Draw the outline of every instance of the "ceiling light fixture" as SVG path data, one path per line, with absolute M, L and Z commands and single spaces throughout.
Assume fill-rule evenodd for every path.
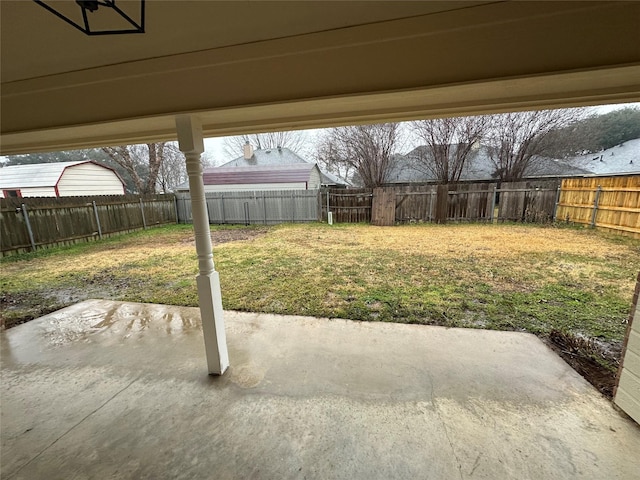
M 58 1 L 32 0 L 37 4 L 82 32 L 89 36 L 122 34 L 145 33 L 145 0 L 126 0 L 117 5 L 115 0 L 90 0 Z M 139 21 L 133 20 L 139 16 Z

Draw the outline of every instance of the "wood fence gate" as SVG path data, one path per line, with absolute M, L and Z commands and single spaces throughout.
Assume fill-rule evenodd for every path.
M 373 192 L 372 209 L 372 213 L 371 224 L 378 226 L 391 226 L 395 225 L 396 207 L 396 194 L 394 188 L 374 188 Z

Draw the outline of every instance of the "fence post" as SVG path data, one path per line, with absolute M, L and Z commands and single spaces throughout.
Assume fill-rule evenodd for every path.
M 601 187 L 602 186 L 598 185 L 595 195 L 594 204 L 591 221 L 591 225 L 590 225 L 593 229 L 596 225 L 596 219 L 598 207 L 599 199 L 601 191 Z
M 430 203 L 429 208 L 430 206 L 429 217 L 429 222 L 433 222 L 434 220 L 435 203 L 434 198 L 436 195 L 436 191 L 432 190 L 429 195 Z
M 221 204 L 222 224 L 226 224 L 226 219 L 224 203 L 224 195 L 225 194 L 221 193 Z
M 266 197 L 266 192 L 263 191 L 263 203 L 264 221 L 265 226 L 267 223 L 267 216 Z
M 490 223 L 494 223 L 495 212 L 496 202 L 497 191 L 497 187 L 495 184 L 493 188 L 490 216 Z
M 143 201 L 141 197 L 139 200 L 142 217 L 143 225 L 143 229 L 147 230 L 145 229 L 147 228 L 144 210 Z
M 449 199 L 448 201 L 449 193 L 449 188 L 448 184 L 438 184 L 437 187 L 436 206 L 435 219 L 436 223 L 447 223 L 448 211 Z
M 561 186 L 560 184 L 557 188 L 555 204 L 554 208 L 553 219 L 554 224 L 557 220 L 557 214 L 559 203 L 561 191 Z
M 98 230 L 99 238 L 102 239 L 103 237 L 98 211 L 97 206 L 95 201 L 92 201 L 93 208 L 97 226 Z
M 21 206 L 23 215 L 25 220 L 25 224 L 27 228 L 28 235 L 31 243 L 32 251 L 36 251 L 36 246 L 33 233 L 28 215 L 28 211 L 26 205 L 23 203 Z
M 295 223 L 295 212 L 296 214 L 295 205 L 295 194 L 293 193 L 291 194 L 292 208 L 292 223 Z
M 176 224 L 178 224 L 180 223 L 179 216 L 178 201 L 179 201 L 177 196 L 174 196 L 174 207 L 176 220 Z
M 247 226 L 250 224 L 249 213 L 249 202 L 244 202 L 245 223 L 245 226 Z
M 330 205 L 330 194 L 328 189 L 327 191 L 327 200 L 326 204 L 327 218 L 327 223 L 329 219 Z

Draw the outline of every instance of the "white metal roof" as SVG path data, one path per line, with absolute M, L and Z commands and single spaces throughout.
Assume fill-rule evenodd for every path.
M 13 189 L 35 187 L 54 187 L 66 168 L 85 163 L 91 163 L 89 160 L 80 161 L 49 163 L 9 166 L 0 169 L 0 189 Z

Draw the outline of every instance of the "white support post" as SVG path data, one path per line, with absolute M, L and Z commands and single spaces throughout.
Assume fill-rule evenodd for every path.
M 197 278 L 197 285 L 207 361 L 209 374 L 222 375 L 229 365 L 229 361 L 226 340 L 219 276 L 214 266 L 209 221 L 206 202 L 201 161 L 201 155 L 204 150 L 201 124 L 197 118 L 189 115 L 181 115 L 176 117 L 176 125 L 180 150 L 185 154 L 189 183 L 196 248 L 199 266 L 199 274 Z

